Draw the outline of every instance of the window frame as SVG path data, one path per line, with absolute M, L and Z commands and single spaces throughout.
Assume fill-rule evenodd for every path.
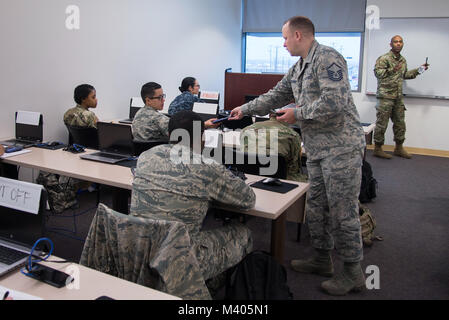
M 357 87 L 355 90 L 351 88 L 351 92 L 361 92 L 363 67 L 364 39 L 365 37 L 364 32 L 317 32 L 314 36 L 319 37 L 321 33 L 326 35 L 333 34 L 341 34 L 339 35 L 355 34 L 360 35 L 360 40 L 359 57 Z M 282 37 L 282 33 L 278 32 L 242 32 L 242 57 L 241 61 L 242 65 L 242 73 L 250 73 L 246 71 L 246 66 L 247 58 L 246 56 L 247 52 L 247 37 L 253 35 L 257 35 L 257 34 L 265 36 L 278 36 Z M 276 74 L 283 74 L 285 73 L 279 72 L 280 73 L 270 72 Z

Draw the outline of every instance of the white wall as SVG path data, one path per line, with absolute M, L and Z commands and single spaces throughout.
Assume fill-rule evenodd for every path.
M 177 94 L 182 78 L 189 76 L 197 77 L 203 90 L 220 91 L 224 97 L 224 70 L 230 67 L 237 72 L 241 67 L 241 0 L 169 0 L 165 1 L 143 0 L 1 0 L 0 5 L 0 38 L 2 42 L 0 53 L 0 137 L 14 136 L 14 114 L 16 110 L 38 111 L 44 114 L 44 140 L 67 140 L 67 132 L 62 120 L 65 110 L 74 106 L 73 91 L 78 84 L 89 83 L 96 87 L 99 103 L 95 113 L 103 120 L 128 117 L 129 97 L 140 96 L 140 88 L 145 82 L 154 81 L 160 83 L 167 95 L 167 105 Z M 70 5 L 77 5 L 80 9 L 80 30 L 70 32 L 66 27 L 66 8 Z
M 449 118 L 449 101 L 445 100 L 414 98 L 404 98 L 404 102 L 407 109 L 406 116 L 406 122 L 407 128 L 405 145 L 411 147 L 424 148 L 449 151 L 449 141 L 448 137 L 449 131 L 447 123 Z M 394 1 L 386 0 L 368 0 L 367 5 L 375 5 L 379 7 L 381 17 L 449 17 L 449 1 L 445 0 L 430 0 L 426 1 L 416 0 L 398 0 Z M 375 122 L 376 118 L 375 111 L 376 97 L 365 95 L 366 81 L 366 72 L 373 72 L 373 66 L 367 65 L 367 43 L 366 38 L 370 30 L 366 30 L 362 85 L 362 89 L 360 93 L 353 93 L 354 99 L 359 111 L 362 122 Z M 385 144 L 390 145 L 394 145 L 391 122 L 385 136 Z M 441 66 L 431 65 L 431 68 L 448 68 L 448 66 Z M 433 48 L 429 48 L 430 53 Z M 404 39 L 406 45 L 407 39 Z M 411 68 L 415 66 L 408 66 Z

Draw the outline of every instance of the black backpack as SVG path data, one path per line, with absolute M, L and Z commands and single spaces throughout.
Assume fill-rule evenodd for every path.
M 285 268 L 280 264 L 269 254 L 263 251 L 254 251 L 249 254 L 238 264 L 229 270 L 227 274 L 225 300 L 289 300 L 293 299 L 293 295 L 287 285 L 287 276 Z
M 361 188 L 360 192 L 359 199 L 361 203 L 365 203 L 369 202 L 374 198 L 376 197 L 377 186 L 377 182 L 375 178 L 374 179 L 373 174 L 371 166 L 367 161 L 363 160 L 362 171 L 362 175 Z

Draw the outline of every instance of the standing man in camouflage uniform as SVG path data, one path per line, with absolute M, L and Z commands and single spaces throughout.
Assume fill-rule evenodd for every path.
M 189 111 L 180 111 L 171 117 L 169 121 L 169 132 L 177 134 L 180 130 L 185 134 L 179 144 L 167 144 L 154 147 L 141 154 L 138 160 L 132 187 L 131 207 L 130 211 L 132 215 L 140 217 L 149 217 L 180 221 L 186 225 L 201 269 L 205 280 L 211 279 L 239 262 L 252 248 L 252 239 L 250 230 L 238 221 L 234 221 L 221 227 L 210 230 L 203 230 L 202 225 L 209 207 L 214 202 L 242 209 L 251 209 L 255 203 L 255 195 L 252 189 L 241 179 L 233 175 L 222 165 L 210 159 L 206 162 L 201 155 L 202 144 L 201 139 L 204 128 L 204 124 L 196 113 Z
M 307 176 L 301 172 L 301 139 L 298 133 L 286 124 L 277 120 L 275 113 L 270 113 L 270 120 L 255 123 L 244 128 L 240 134 L 240 144 L 242 151 L 249 152 L 254 149 L 258 154 L 260 146 L 265 146 L 267 150 L 263 150 L 267 156 L 270 153 L 270 149 L 276 149 L 278 154 L 285 158 L 287 166 L 287 179 L 301 182 L 305 182 L 307 180 Z M 271 136 L 275 134 L 277 138 L 275 141 Z M 277 146 L 271 146 L 272 142 L 277 143 Z
M 64 115 L 63 120 L 65 124 L 71 126 L 88 127 L 92 127 L 96 128 L 98 119 L 94 112 L 90 111 L 89 108 L 96 108 L 97 102 L 96 91 L 94 87 L 88 84 L 83 84 L 76 87 L 74 91 L 74 99 L 77 104 L 74 108 L 67 110 Z
M 403 40 L 401 36 L 397 35 L 390 40 L 391 50 L 377 59 L 374 70 L 375 75 L 378 80 L 376 114 L 376 125 L 374 133 L 374 141 L 375 143 L 374 156 L 391 160 L 392 156 L 386 153 L 381 149 L 384 142 L 384 135 L 388 125 L 389 118 L 391 118 L 393 125 L 394 140 L 396 145 L 394 151 L 395 155 L 405 158 L 410 159 L 411 155 L 403 149 L 403 144 L 405 137 L 406 126 L 405 123 L 405 107 L 403 101 L 402 87 L 404 79 L 414 79 L 419 74 L 428 69 L 429 64 L 424 64 L 419 68 L 407 71 L 407 64 L 405 58 L 399 54 L 403 47 Z
M 315 273 L 333 278 L 322 283 L 321 287 L 331 295 L 343 295 L 351 291 L 361 290 L 365 286 L 364 275 L 360 264 L 363 254 L 358 205 L 358 196 L 360 191 L 362 158 L 365 139 L 357 110 L 354 104 L 348 79 L 347 66 L 344 57 L 332 48 L 320 44 L 314 39 L 314 24 L 307 17 L 292 17 L 284 24 L 282 31 L 285 46 L 292 56 L 301 56 L 299 60 L 276 86 L 267 93 L 244 105 L 233 109 L 231 113 L 232 119 L 237 119 L 249 114 L 265 115 L 271 109 L 286 105 L 295 100 L 296 108 L 280 110 L 284 114 L 276 119 L 292 124 L 297 122 L 301 130 L 305 148 L 307 152 L 307 164 L 310 186 L 307 196 L 306 214 L 312 245 L 316 250 L 315 256 L 307 260 L 292 260 L 291 265 L 294 270 L 305 273 Z M 344 261 L 343 271 L 335 275 L 330 251 L 335 248 L 340 259 Z

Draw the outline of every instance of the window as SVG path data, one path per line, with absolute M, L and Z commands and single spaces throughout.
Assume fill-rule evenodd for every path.
M 283 47 L 284 40 L 281 33 L 245 33 L 244 36 L 245 43 L 244 48 L 244 68 L 243 72 L 254 73 L 287 73 L 290 67 L 297 62 L 299 58 L 290 56 L 289 52 Z M 321 44 L 329 46 L 334 48 L 344 56 L 347 62 L 349 79 L 352 91 L 359 91 L 361 82 L 360 80 L 360 74 L 362 35 L 361 33 L 350 33 L 316 33 L 315 38 Z

